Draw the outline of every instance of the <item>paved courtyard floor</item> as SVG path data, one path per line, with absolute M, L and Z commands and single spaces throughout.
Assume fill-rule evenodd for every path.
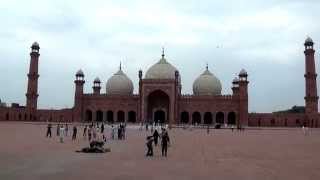
M 0 122 L 0 180 L 18 179 L 31 180 L 84 179 L 145 180 L 157 180 L 178 179 L 185 180 L 216 179 L 220 180 L 225 179 L 232 180 L 236 179 L 255 180 L 283 180 L 287 179 L 296 180 L 320 179 L 320 129 L 313 129 L 309 136 L 304 136 L 300 129 L 264 129 L 260 130 L 254 129 L 240 133 L 229 130 L 211 130 L 209 135 L 205 129 L 195 129 L 191 130 L 175 129 L 168 131 L 172 141 L 167 158 L 161 157 L 159 147 L 155 148 L 155 157 L 145 157 L 145 138 L 147 134 L 145 131 L 140 131 L 130 126 L 127 131 L 127 139 L 123 141 L 114 140 L 106 145 L 111 148 L 111 153 L 99 154 L 74 153 L 89 144 L 83 138 L 79 138 L 74 142 L 68 137 L 65 143 L 60 143 L 55 135 L 55 125 L 53 129 L 54 138 L 45 138 L 46 125 L 40 125 L 12 122 Z M 83 134 L 81 128 L 78 134 Z

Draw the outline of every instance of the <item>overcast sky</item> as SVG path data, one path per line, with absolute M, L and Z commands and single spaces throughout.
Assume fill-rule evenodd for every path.
M 249 112 L 271 112 L 277 110 L 286 109 L 294 105 L 304 105 L 304 64 L 303 43 L 307 36 L 311 36 L 315 43 L 316 55 L 316 68 L 319 69 L 319 52 L 320 32 L 319 18 L 320 0 L 254 0 L 228 0 L 224 1 L 202 0 L 189 1 L 185 0 L 166 0 L 158 1 L 142 0 L 138 1 L 128 0 L 116 0 L 112 1 L 102 0 L 78 1 L 57 0 L 53 1 L 35 0 L 22 1 L 18 0 L 0 0 L 0 20 L 1 24 L 0 33 L 0 56 L 1 60 L 0 73 L 0 99 L 8 103 L 16 102 L 25 105 L 30 46 L 35 41 L 40 43 L 39 85 L 39 92 L 38 107 L 43 108 L 59 108 L 72 107 L 74 94 L 74 73 L 81 68 L 85 72 L 85 92 L 92 92 L 92 82 L 97 75 L 103 82 L 102 92 L 105 93 L 105 83 L 110 76 L 118 70 L 120 60 L 124 71 L 133 81 L 136 94 L 138 90 L 138 70 L 142 69 L 144 74 L 149 67 L 158 61 L 161 56 L 161 47 L 164 46 L 167 60 L 179 70 L 182 78 L 182 89 L 183 93 L 191 94 L 193 81 L 204 71 L 207 61 L 210 69 L 221 81 L 223 88 L 223 94 L 231 94 L 231 82 L 235 75 L 244 67 L 249 73 Z

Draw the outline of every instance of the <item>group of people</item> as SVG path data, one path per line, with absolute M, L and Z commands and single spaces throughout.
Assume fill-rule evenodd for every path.
M 105 129 L 105 125 L 104 123 L 98 124 L 100 123 L 92 123 L 89 125 L 84 125 L 83 131 L 83 135 L 82 135 L 84 139 L 88 139 L 89 142 L 94 141 L 102 141 L 106 142 L 108 134 L 107 136 Z M 121 123 L 116 128 L 115 125 L 111 125 L 111 131 L 110 138 L 114 140 L 114 139 L 118 138 L 117 139 L 121 140 L 125 139 L 126 131 L 126 125 L 125 123 Z M 64 138 L 68 136 L 69 130 L 69 125 L 67 124 L 64 125 L 59 123 L 58 125 L 57 123 L 56 133 L 57 137 L 59 137 L 61 143 L 65 142 L 64 141 Z M 50 122 L 47 126 L 46 137 L 51 139 L 52 135 L 52 130 L 53 126 Z M 76 140 L 78 131 L 77 125 L 73 125 L 72 138 L 72 140 Z
M 94 124 L 92 121 L 91 125 L 85 125 L 84 129 L 83 130 L 83 138 L 86 139 L 87 137 L 89 142 L 99 140 L 97 141 L 102 141 L 102 140 L 106 142 L 107 139 L 105 133 L 105 128 L 104 123 L 101 123 L 101 125 L 97 123 L 98 124 Z
M 157 129 L 154 130 L 152 135 L 151 136 L 147 136 L 147 140 L 146 144 L 147 148 L 147 152 L 146 156 L 153 156 L 153 143 L 156 146 L 158 146 L 158 139 L 162 140 L 161 141 L 161 148 L 162 156 L 167 156 L 168 147 L 170 144 L 170 139 L 167 130 L 165 128 L 161 128 L 162 131 L 160 135 Z
M 151 135 L 147 136 L 147 140 L 146 144 L 147 148 L 147 152 L 146 156 L 154 156 L 153 150 L 153 146 L 157 147 L 159 140 L 161 144 L 161 148 L 162 156 L 167 156 L 167 152 L 170 144 L 170 140 L 168 132 L 166 128 L 162 126 L 155 126 L 151 125 Z M 90 125 L 84 125 L 83 132 L 83 138 L 88 140 L 89 142 L 96 141 L 107 141 L 107 136 L 104 123 L 98 124 L 93 123 Z M 126 123 L 122 123 L 118 125 L 111 125 L 111 130 L 110 139 L 115 139 L 124 140 L 126 137 Z M 59 123 L 57 126 L 56 134 L 62 144 L 64 142 L 64 138 L 68 136 L 69 130 L 69 125 L 67 124 L 64 125 Z M 50 122 L 47 126 L 46 138 L 52 138 L 52 130 L 53 126 Z M 76 140 L 77 137 L 78 129 L 76 125 L 73 125 L 72 132 L 72 140 Z M 161 128 L 161 134 L 159 132 Z
M 59 124 L 57 125 L 56 134 L 59 138 L 61 143 L 65 142 L 64 141 L 64 137 L 67 136 L 68 136 L 68 132 L 69 128 L 68 124 L 62 125 L 63 124 Z M 47 138 L 51 138 L 52 136 L 52 125 L 50 122 L 47 126 L 47 130 L 46 135 Z M 72 138 L 72 140 L 75 140 L 77 136 L 77 127 L 75 124 L 73 127 Z

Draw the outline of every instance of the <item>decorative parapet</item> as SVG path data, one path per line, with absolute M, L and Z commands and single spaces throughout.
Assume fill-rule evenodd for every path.
M 185 94 L 180 96 L 181 100 L 209 100 L 233 100 L 234 98 L 234 96 L 232 95 L 212 95 L 214 96 L 210 95 L 195 95 Z
M 90 98 L 90 99 L 93 98 L 103 98 L 118 99 L 138 99 L 139 97 L 139 95 L 138 94 L 128 95 L 110 95 L 103 93 L 105 94 L 100 94 L 86 93 L 88 94 L 84 94 L 83 96 L 85 99 Z

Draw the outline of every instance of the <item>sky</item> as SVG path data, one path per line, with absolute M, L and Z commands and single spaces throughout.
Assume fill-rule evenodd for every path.
M 40 45 L 39 78 L 39 89 L 38 108 L 69 108 L 73 106 L 75 72 L 81 68 L 85 74 L 85 93 L 91 93 L 94 77 L 99 77 L 102 82 L 102 93 L 105 93 L 105 83 L 118 69 L 121 61 L 123 70 L 134 83 L 134 92 L 138 93 L 138 70 L 142 69 L 143 73 L 161 58 L 161 47 L 165 48 L 166 59 L 179 70 L 182 82 L 182 93 L 187 94 L 192 94 L 192 82 L 204 71 L 207 62 L 211 72 L 222 81 L 222 94 L 231 94 L 231 81 L 243 67 L 249 73 L 249 112 L 270 112 L 278 110 L 288 109 L 294 105 L 304 105 L 305 84 L 304 79 L 304 48 L 303 43 L 307 36 L 311 37 L 315 43 L 316 57 L 316 67 L 319 71 L 319 59 L 320 25 L 317 20 L 320 15 L 320 0 L 314 0 L 228 0 L 224 1 L 204 0 L 199 1 L 183 0 L 163 0 L 159 1 L 137 0 L 92 0 L 88 1 L 72 0 L 57 0 L 53 1 L 39 0 L 22 1 L 18 0 L 0 0 L 0 19 L 1 23 L 0 34 L 0 85 L 0 100 L 10 103 L 16 102 L 24 105 L 26 100 L 25 95 L 27 87 L 27 76 L 30 59 L 30 45 L 36 40 Z

